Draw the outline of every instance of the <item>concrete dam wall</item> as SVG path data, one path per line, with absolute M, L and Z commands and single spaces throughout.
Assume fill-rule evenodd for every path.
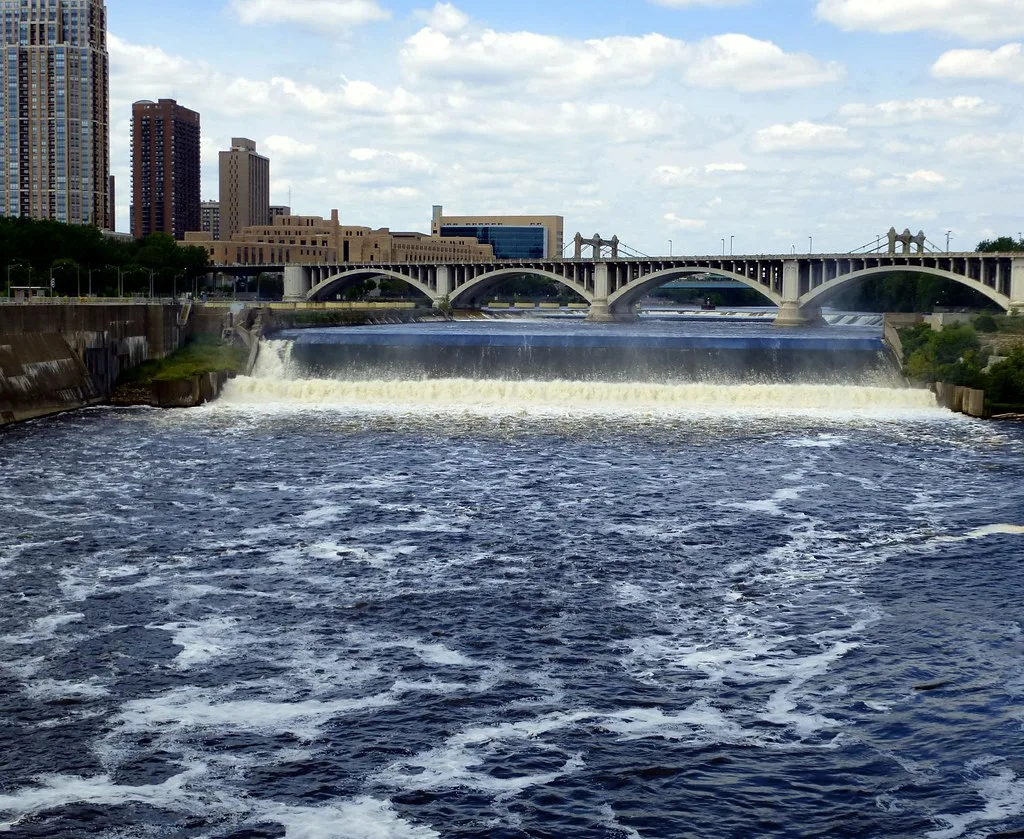
M 188 332 L 188 326 L 179 324 L 181 307 L 174 305 L 72 305 L 27 304 L 23 305 L 0 305 L 0 425 L 96 404 L 110 397 L 120 372 L 152 359 L 163 358 L 180 347 Z

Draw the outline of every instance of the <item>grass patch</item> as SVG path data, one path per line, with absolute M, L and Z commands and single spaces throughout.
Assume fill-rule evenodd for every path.
M 197 375 L 214 372 L 225 371 L 238 374 L 244 372 L 249 353 L 239 346 L 226 344 L 216 338 L 201 338 L 193 340 L 165 359 L 148 361 L 133 369 L 122 373 L 118 384 L 137 384 L 148 385 L 158 381 L 180 381 L 190 379 Z

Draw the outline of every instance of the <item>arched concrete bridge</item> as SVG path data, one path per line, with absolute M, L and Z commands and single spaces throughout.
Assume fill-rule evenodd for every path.
M 841 291 L 876 275 L 898 272 L 933 275 L 953 280 L 988 297 L 1005 310 L 1024 312 L 1024 254 L 951 254 L 785 255 L 538 261 L 499 261 L 482 263 L 285 266 L 285 299 L 292 302 L 334 300 L 347 286 L 366 279 L 388 277 L 401 280 L 439 305 L 445 298 L 455 305 L 469 307 L 481 303 L 498 284 L 512 276 L 526 274 L 551 279 L 578 294 L 591 305 L 589 319 L 598 322 L 632 319 L 636 303 L 659 287 L 689 275 L 707 273 L 736 280 L 757 291 L 780 310 L 776 323 L 781 326 L 796 326 L 818 321 L 821 308 Z

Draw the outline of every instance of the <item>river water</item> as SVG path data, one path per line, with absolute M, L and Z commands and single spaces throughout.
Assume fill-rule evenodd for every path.
M 737 385 L 723 375 L 668 381 L 352 377 L 303 366 L 300 346 L 285 340 L 265 345 L 255 378 L 235 380 L 220 403 L 187 412 L 98 409 L 20 426 L 0 436 L 0 668 L 0 830 L 18 837 L 364 839 L 450 837 L 644 837 L 1010 837 L 1024 832 L 1024 436 L 1019 426 L 980 423 L 938 410 L 927 393 L 880 386 L 874 365 L 852 386 L 780 380 Z M 303 338 L 307 346 L 349 340 L 331 332 Z

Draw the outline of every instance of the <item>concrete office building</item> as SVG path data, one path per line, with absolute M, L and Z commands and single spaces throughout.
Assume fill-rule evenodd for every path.
M 232 138 L 230 151 L 221 151 L 219 155 L 220 203 L 220 234 L 222 239 L 228 239 L 245 228 L 257 225 L 266 225 L 270 223 L 270 160 L 256 152 L 256 142 L 246 138 Z
M 435 205 L 432 214 L 431 233 L 436 236 L 476 238 L 481 244 L 490 244 L 497 259 L 559 259 L 563 256 L 564 238 L 564 218 L 560 216 L 444 216 L 443 207 Z
M 271 205 L 269 209 L 269 218 L 268 223 L 273 224 L 275 220 L 278 216 L 291 216 L 292 212 L 290 207 L 282 205 Z
M 474 239 L 429 236 L 421 233 L 393 232 L 386 228 L 375 230 L 368 227 L 341 225 L 338 210 L 334 210 L 330 219 L 314 216 L 277 216 L 273 224 L 251 226 L 237 233 L 228 240 L 214 241 L 202 232 L 189 232 L 182 245 L 204 247 L 214 265 L 342 264 L 461 262 L 488 262 L 494 260 L 493 249 L 488 245 L 481 245 Z
M 3 48 L 0 75 L 0 214 L 111 228 L 113 209 L 108 202 L 109 152 L 109 64 L 106 29 L 106 10 L 103 0 L 0 0 L 0 31 Z
M 200 227 L 201 178 L 200 140 L 201 136 L 200 115 L 170 99 L 161 99 L 157 102 L 145 100 L 134 103 L 132 110 L 132 209 L 131 232 L 137 239 L 162 231 L 181 241 L 187 231 L 196 230 Z
M 200 212 L 201 213 L 199 230 L 205 234 L 211 240 L 217 241 L 221 239 L 220 232 L 220 205 L 219 201 L 205 201 L 201 203 Z

